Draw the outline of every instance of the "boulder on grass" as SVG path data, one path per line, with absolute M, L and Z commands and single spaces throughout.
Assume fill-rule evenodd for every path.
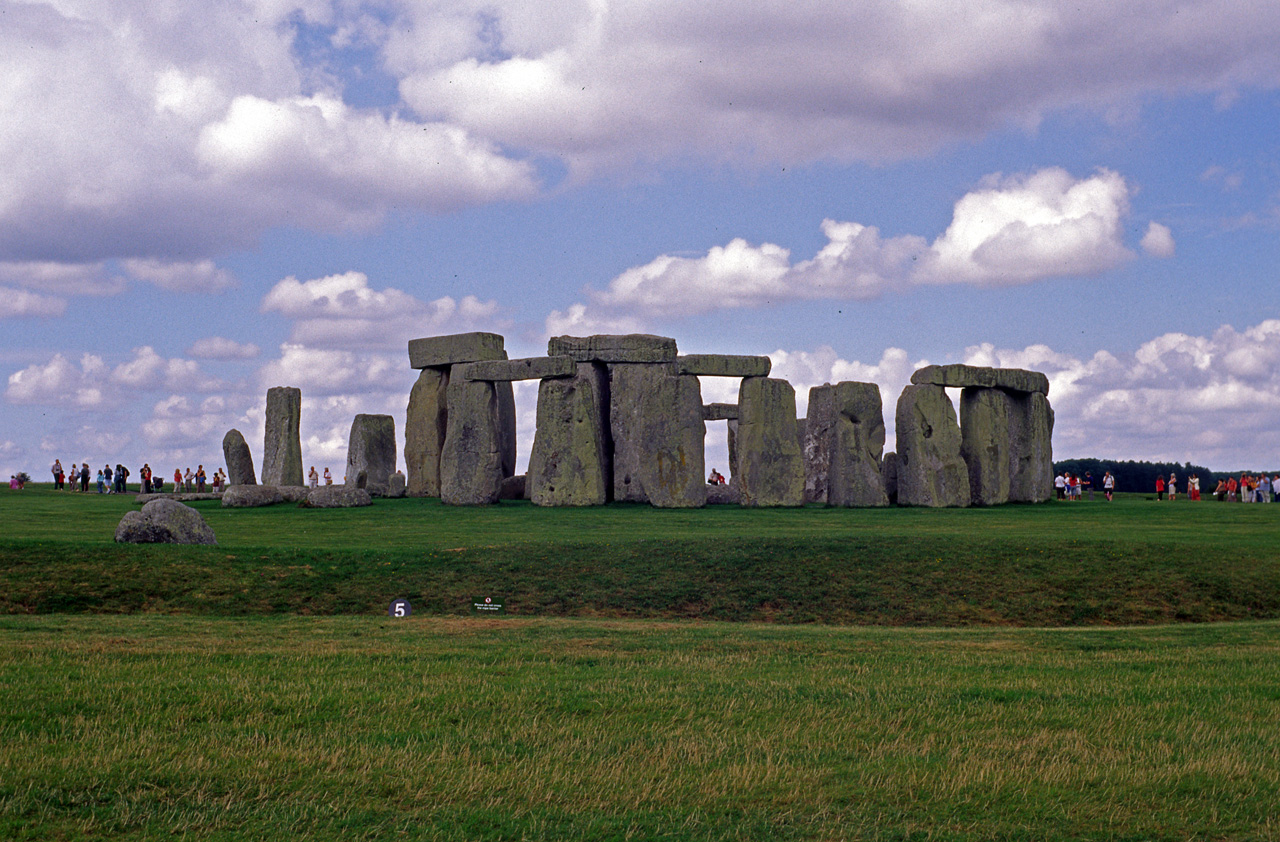
M 309 490 L 306 497 L 298 505 L 303 508 L 345 508 L 371 505 L 372 499 L 369 493 L 364 489 L 343 485 L 317 487 Z
M 115 532 L 115 541 L 123 543 L 166 543 L 212 545 L 217 543 L 214 532 L 195 509 L 170 499 L 157 499 L 148 503 L 139 511 L 129 511 L 120 521 Z
M 221 506 L 225 508 L 238 508 L 266 506 L 284 502 L 284 497 L 276 486 L 260 485 L 234 485 L 228 487 L 222 496 Z

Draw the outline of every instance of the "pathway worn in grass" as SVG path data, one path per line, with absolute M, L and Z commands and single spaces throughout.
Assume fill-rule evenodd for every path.
M 1057 625 L 1126 624 L 1280 617 L 1280 505 L 1156 503 L 1138 495 L 1115 502 L 955 510 L 740 509 L 732 506 L 677 512 L 625 505 L 580 510 L 540 509 L 523 502 L 478 509 L 444 507 L 434 500 L 381 500 L 365 510 L 304 510 L 291 506 L 231 511 L 209 502 L 196 504 L 218 535 L 218 548 L 119 546 L 110 541 L 118 517 L 135 506 L 131 498 L 34 492 L 0 497 L 0 613 L 131 612 L 366 614 L 381 612 L 394 597 L 408 597 L 419 612 L 463 614 L 477 594 L 501 595 L 518 614 L 917 625 Z
M 0 617 L 0 839 L 282 838 L 539 839 L 1276 839 L 1280 832 L 1275 793 L 1280 790 L 1280 626 L 1275 623 L 1115 630 L 920 631 L 614 621 L 306 618 Z

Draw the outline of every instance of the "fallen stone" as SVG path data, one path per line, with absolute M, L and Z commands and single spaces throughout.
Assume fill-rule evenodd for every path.
M 747 377 L 741 383 L 738 403 L 740 410 L 737 433 L 737 471 L 734 481 L 741 494 L 741 505 L 751 507 L 801 506 L 804 502 L 805 473 L 796 425 L 796 408 L 794 388 L 784 380 L 759 377 Z
M 440 497 L 440 457 L 443 449 L 447 427 L 447 392 L 450 376 L 448 371 L 424 368 L 411 390 L 407 408 L 405 430 L 406 494 L 413 497 Z
M 766 356 L 731 355 L 701 354 L 678 356 L 676 360 L 678 374 L 733 377 L 766 377 L 771 371 L 771 359 Z
M 471 381 L 453 378 L 447 389 L 448 423 L 441 459 L 441 501 L 449 505 L 483 505 L 496 503 L 504 476 L 504 447 L 499 395 L 494 383 L 485 381 Z
M 705 430 L 699 381 L 693 376 L 672 374 L 669 365 L 617 364 L 610 366 L 610 405 L 609 416 L 613 446 L 613 500 L 620 502 L 647 502 L 658 507 L 699 507 L 705 504 L 706 488 L 704 469 Z
M 236 429 L 231 429 L 224 437 L 222 445 L 226 464 L 229 485 L 255 485 L 257 481 L 251 452 L 241 432 Z
M 166 493 L 159 492 L 155 493 L 145 493 L 135 495 L 135 502 L 142 505 L 158 499 L 165 499 L 172 500 L 182 503 L 210 500 L 220 500 L 222 496 L 221 492 Z
M 221 500 L 221 507 L 226 508 L 242 508 L 266 506 L 284 502 L 285 498 L 281 493 L 278 487 L 262 485 L 240 485 L 238 486 L 229 486 L 223 494 Z
M 367 490 L 343 485 L 321 486 L 309 490 L 306 496 L 298 505 L 303 508 L 346 508 L 368 506 L 372 504 L 372 498 Z
M 215 534 L 196 510 L 173 500 L 159 499 L 148 503 L 139 511 L 131 511 L 125 514 L 115 530 L 115 541 L 123 543 L 162 543 L 212 545 L 217 543 Z
M 490 360 L 505 360 L 504 340 L 501 335 L 484 332 L 467 333 L 414 339 L 408 342 L 408 351 L 411 368 L 418 369 L 442 367 L 448 367 L 454 364 Z
M 1010 482 L 1010 418 L 1012 411 L 1010 397 L 1006 392 L 992 388 L 967 387 L 962 390 L 960 403 L 961 455 L 966 464 L 969 480 L 971 505 L 980 506 L 1000 505 L 1009 502 Z
M 388 489 L 385 496 L 389 498 L 402 498 L 406 496 L 406 478 L 404 474 L 397 470 L 390 478 L 388 484 Z
M 895 419 L 898 468 L 898 504 L 903 506 L 968 507 L 970 495 L 967 468 L 960 454 L 961 434 L 954 408 L 943 387 L 934 385 L 908 385 L 898 400 Z
M 739 490 L 734 484 L 718 485 L 707 485 L 707 505 L 741 505 L 741 495 Z
M 1019 369 L 980 367 L 960 364 L 926 366 L 913 373 L 911 383 L 915 385 L 934 385 L 946 387 L 973 387 L 994 388 L 1017 392 L 1048 394 L 1049 382 L 1043 373 Z
M 300 389 L 293 387 L 272 387 L 267 393 L 262 484 L 303 486 L 303 467 L 300 443 L 300 424 L 301 394 Z
M 888 505 L 881 470 L 881 463 L 886 435 L 879 387 L 873 383 L 844 382 L 810 389 L 804 448 L 806 501 L 844 507 L 880 507 Z
M 578 364 L 570 356 L 556 356 L 487 361 L 470 363 L 456 366 L 452 371 L 452 375 L 471 380 L 504 381 L 517 381 L 574 376 Z
M 721 403 L 704 404 L 703 411 L 703 418 L 708 421 L 727 420 L 737 420 L 739 417 L 739 409 L 737 404 Z
M 608 501 L 611 490 L 610 457 L 608 443 L 608 374 L 602 365 L 590 363 L 577 364 L 575 377 L 543 380 L 539 387 L 535 436 L 529 461 L 528 480 L 529 499 L 538 506 L 579 506 L 602 505 Z
M 362 487 L 374 496 L 384 496 L 387 492 L 391 475 L 395 472 L 396 452 L 395 422 L 392 415 L 356 414 L 350 432 L 345 475 L 348 479 L 348 484 L 354 484 L 351 479 L 363 474 L 366 480 Z
M 667 363 L 675 361 L 677 356 L 676 340 L 670 338 L 644 334 L 596 335 L 588 337 L 559 336 L 551 338 L 548 343 L 548 356 L 568 355 L 578 362 L 627 363 Z
M 277 487 L 277 490 L 284 502 L 298 502 L 306 498 L 310 490 L 308 487 L 290 485 Z

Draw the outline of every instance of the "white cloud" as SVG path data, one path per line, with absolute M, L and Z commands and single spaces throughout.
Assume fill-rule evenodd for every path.
M 508 323 L 501 318 L 497 301 L 481 301 L 471 294 L 457 300 L 449 296 L 426 302 L 393 287 L 378 291 L 371 288 L 366 275 L 355 271 L 302 282 L 291 276 L 276 284 L 264 297 L 261 307 L 262 312 L 277 312 L 297 320 L 291 334 L 291 344 L 313 348 L 405 348 L 408 339 L 444 333 L 456 333 L 480 330 L 500 331 Z
M 61 316 L 65 311 L 68 302 L 63 298 L 41 295 L 27 291 L 0 287 L 0 318 L 31 317 L 52 317 Z
M 644 332 L 644 323 L 630 316 L 616 317 L 601 316 L 595 313 L 588 313 L 586 306 L 576 302 L 565 311 L 553 310 L 545 320 L 545 336 L 550 337 L 564 335 L 572 335 L 583 336 L 599 334 L 622 334 Z
M 664 317 L 696 315 L 718 309 L 774 305 L 795 300 L 830 299 L 866 299 L 924 284 L 967 283 L 984 287 L 1028 283 L 1053 277 L 1099 274 L 1133 256 L 1122 240 L 1122 221 L 1128 213 L 1129 188 L 1122 177 L 1106 170 L 1078 180 L 1063 170 L 1051 167 L 1025 176 L 993 176 L 956 203 L 951 224 L 931 245 L 921 236 L 882 237 L 877 228 L 856 223 L 825 220 L 821 227 L 829 242 L 812 258 L 793 264 L 788 250 L 774 244 L 752 245 L 739 238 L 696 259 L 666 255 L 621 273 L 602 291 L 591 291 L 591 299 L 604 313 L 589 312 L 580 303 L 567 314 L 553 313 L 557 323 L 595 325 L 627 313 Z
M 188 356 L 199 359 L 228 360 L 242 360 L 256 358 L 260 352 L 260 347 L 252 343 L 240 343 L 221 336 L 205 337 L 195 341 L 186 351 Z
M 217 267 L 211 259 L 192 262 L 174 262 L 151 259 L 128 259 L 123 262 L 124 268 L 132 277 L 172 291 L 197 292 L 217 292 L 237 286 L 237 282 L 231 273 Z
M 103 399 L 102 388 L 106 379 L 106 367 L 101 357 L 87 353 L 82 356 L 78 366 L 61 354 L 55 354 L 47 365 L 34 364 L 9 376 L 4 398 L 15 404 L 49 404 L 82 408 L 91 408 L 100 405 Z
M 0 261 L 0 282 L 60 296 L 111 296 L 120 294 L 127 287 L 124 277 L 108 273 L 104 263 L 62 263 L 50 261 Z
M 406 397 L 412 384 L 413 372 L 404 356 L 309 348 L 301 345 L 287 343 L 281 346 L 281 357 L 265 364 L 259 371 L 258 380 L 264 390 L 273 386 L 284 385 L 300 388 L 306 394 L 325 396 L 348 394 L 374 393 L 392 390 L 401 391 Z
M 1176 246 L 1170 229 L 1162 224 L 1152 221 L 1142 239 L 1140 244 L 1144 252 L 1152 256 L 1162 258 L 1168 258 L 1173 256 Z

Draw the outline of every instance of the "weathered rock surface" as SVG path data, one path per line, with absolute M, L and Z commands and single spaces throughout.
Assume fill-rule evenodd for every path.
M 608 372 L 602 365 L 589 363 L 577 364 L 575 377 L 543 380 L 539 387 L 536 428 L 528 469 L 529 499 L 539 506 L 578 506 L 601 505 L 608 501 L 611 490 L 608 414 Z
M 771 359 L 765 356 L 730 355 L 701 354 L 680 356 L 676 357 L 677 373 L 694 375 L 736 377 L 766 377 L 771 371 Z
M 499 500 L 519 500 L 528 499 L 527 488 L 527 476 L 523 474 L 506 477 L 503 480 L 499 492 Z
M 815 387 L 810 390 L 804 440 L 805 474 L 805 500 L 843 507 L 876 507 L 889 505 L 880 467 L 886 435 L 879 387 L 873 383 L 843 382 L 838 384 Z
M 1012 502 L 1045 502 L 1053 496 L 1052 432 L 1054 424 L 1054 414 L 1047 397 L 1038 393 L 1025 395 L 1011 395 L 1009 399 L 1010 412 L 1009 431 L 1010 486 L 1008 499 Z
M 167 499 L 182 503 L 209 500 L 220 500 L 223 495 L 219 492 L 168 493 L 156 492 L 158 493 L 142 493 L 135 495 L 135 502 L 141 505 L 160 499 Z
M 737 420 L 739 416 L 739 410 L 737 404 L 723 403 L 713 403 L 704 405 L 703 410 L 703 416 L 704 420 L 712 421 L 723 420 Z
M 440 457 L 443 449 L 447 427 L 447 392 L 450 376 L 448 371 L 424 367 L 411 390 L 406 415 L 405 444 L 404 454 L 406 463 L 407 495 L 415 497 L 440 497 Z
M 241 432 L 237 429 L 231 429 L 225 435 L 222 444 L 226 466 L 229 485 L 255 485 L 257 481 L 251 452 Z
M 896 421 L 898 468 L 898 504 L 906 506 L 964 507 L 969 504 L 970 493 L 967 468 L 961 456 L 961 434 L 954 408 L 943 387 L 934 385 L 908 385 L 897 402 Z
M 971 387 L 994 388 L 1017 392 L 1048 394 L 1049 384 L 1047 377 L 1043 373 L 1019 369 L 982 367 L 959 364 L 925 366 L 912 374 L 911 383 L 917 385 L 934 385 L 948 387 Z
M 408 346 L 410 366 L 415 369 L 438 367 L 448 367 L 454 364 L 490 360 L 505 360 L 504 340 L 501 335 L 484 332 L 466 333 L 422 338 L 410 340 Z
M 300 486 L 304 485 L 300 438 L 301 391 L 294 387 L 272 387 L 267 393 L 262 481 L 263 485 Z
M 345 475 L 348 485 L 356 485 L 353 479 L 364 473 L 365 482 L 362 487 L 372 495 L 386 496 L 391 475 L 395 472 L 396 450 L 395 422 L 393 416 L 377 414 L 356 414 L 351 427 Z
M 741 501 L 741 493 L 735 484 L 713 485 L 707 484 L 707 505 L 739 505 Z
M 502 476 L 506 478 L 514 475 L 517 455 L 516 427 L 517 423 L 513 384 L 509 382 L 494 382 L 493 385 L 497 396 L 498 404 L 499 433 Z
M 548 356 L 568 355 L 578 362 L 629 363 L 654 363 L 675 362 L 677 355 L 676 341 L 671 338 L 645 334 L 629 334 L 625 335 L 595 335 L 587 337 L 560 336 L 551 338 L 548 343 Z
M 306 496 L 299 505 L 304 508 L 346 508 L 372 505 L 372 498 L 367 490 L 344 485 L 334 485 L 332 486 L 322 486 L 309 490 Z
M 1013 412 L 1009 395 L 998 389 L 969 387 L 962 390 L 960 404 L 960 424 L 962 436 L 961 454 L 966 464 L 969 478 L 971 505 L 980 506 L 1000 505 L 1009 502 L 1010 480 L 1010 417 Z
M 657 507 L 699 507 L 705 504 L 704 451 L 705 430 L 699 381 L 692 375 L 673 375 L 668 365 L 617 364 L 610 366 L 609 416 L 613 448 L 613 500 L 625 502 L 648 502 Z
M 389 478 L 388 489 L 385 496 L 389 498 L 401 498 L 405 497 L 407 488 L 405 475 L 398 470 Z
M 804 503 L 805 472 L 796 424 L 796 406 L 794 388 L 784 380 L 750 376 L 741 382 L 738 405 L 740 410 L 737 433 L 737 471 L 733 480 L 740 492 L 742 505 L 751 507 L 800 506 Z
M 226 508 L 260 507 L 284 502 L 285 498 L 278 487 L 262 485 L 240 485 L 238 486 L 229 486 L 223 494 L 221 500 L 221 507 Z
M 525 358 L 510 360 L 499 360 L 469 363 L 457 366 L 451 371 L 452 375 L 471 380 L 506 381 L 515 381 L 574 376 L 577 364 L 572 357 L 565 356 Z
M 896 451 L 892 451 L 885 454 L 882 465 L 882 473 L 886 495 L 890 505 L 896 505 L 898 501 L 898 481 L 899 463 Z
M 447 388 L 448 417 L 447 428 L 440 466 L 441 476 L 441 501 L 450 505 L 483 505 L 496 503 L 504 476 L 504 447 L 499 393 L 493 382 L 464 380 L 454 377 Z
M 214 532 L 195 509 L 170 499 L 157 499 L 148 503 L 139 511 L 127 512 L 116 527 L 115 542 L 140 543 L 166 543 L 212 545 L 217 543 Z

